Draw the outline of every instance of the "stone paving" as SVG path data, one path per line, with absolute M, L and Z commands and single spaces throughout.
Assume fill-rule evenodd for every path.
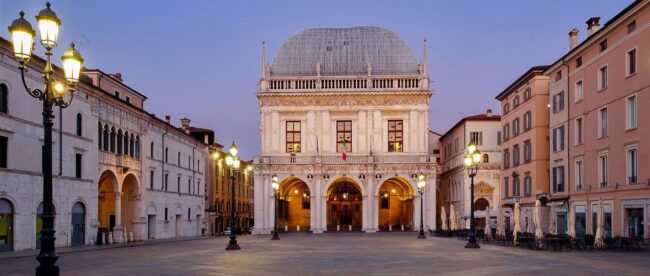
M 224 251 L 228 239 L 224 237 L 162 243 L 155 243 L 142 246 L 62 253 L 58 262 L 63 275 L 332 275 L 429 275 L 433 274 L 452 275 L 519 275 L 523 274 L 548 275 L 646 275 L 650 269 L 650 253 L 644 252 L 628 253 L 606 252 L 563 252 L 531 251 L 484 244 L 480 250 L 463 249 L 465 242 L 454 239 L 431 237 L 425 240 L 416 239 L 417 233 L 380 233 L 374 234 L 346 233 L 317 235 L 301 234 L 284 234 L 279 241 L 271 241 L 268 235 L 238 237 L 242 251 Z M 0 275 L 32 275 L 37 262 L 31 257 L 0 259 Z

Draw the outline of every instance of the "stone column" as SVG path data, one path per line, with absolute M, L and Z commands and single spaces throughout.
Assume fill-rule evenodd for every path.
M 121 197 L 122 193 L 120 192 L 115 192 L 115 225 L 113 229 L 113 239 L 115 243 L 119 243 L 124 242 L 123 235 L 122 214 L 121 209 Z
M 367 179 L 368 206 L 369 211 L 368 214 L 369 215 L 368 219 L 369 225 L 365 232 L 372 233 L 377 232 L 378 226 L 377 228 L 378 223 L 377 206 L 377 196 L 375 192 L 375 188 L 376 184 L 374 180 L 374 175 L 368 175 L 366 179 Z
M 322 197 L 320 196 L 322 192 L 321 193 L 322 187 L 321 188 L 322 179 L 322 175 L 315 175 L 316 181 L 314 182 L 312 194 L 311 199 L 312 200 L 311 205 L 312 208 L 311 213 L 311 222 L 312 232 L 316 234 L 324 233 L 323 227 L 321 219 L 322 214 L 321 201 Z
M 144 205 L 144 201 L 142 201 L 142 194 L 137 194 L 135 200 L 136 200 L 135 204 L 135 208 L 134 212 L 136 216 L 134 217 L 133 224 L 133 229 L 132 230 L 134 234 L 134 240 L 141 241 L 146 239 L 146 224 L 147 222 L 146 209 Z

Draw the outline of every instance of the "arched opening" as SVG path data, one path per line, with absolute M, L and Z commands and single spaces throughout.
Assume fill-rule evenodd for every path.
M 4 83 L 0 83 L 0 113 L 8 113 L 8 95 L 9 91 L 8 90 L 8 86 Z
M 115 195 L 117 183 L 117 179 L 114 173 L 110 171 L 106 171 L 101 174 L 99 179 L 98 208 L 98 218 L 100 223 L 99 230 L 101 232 L 111 232 L 116 225 L 115 216 Z
M 485 212 L 489 207 L 489 203 L 487 199 L 483 198 L 479 198 L 475 200 L 474 205 L 474 210 L 477 211 L 481 211 Z M 486 225 L 487 218 L 484 216 L 480 218 L 476 218 L 476 229 L 484 229 Z
M 378 208 L 378 226 L 380 231 L 409 231 L 413 230 L 414 204 L 413 206 L 414 195 L 413 191 L 408 182 L 402 179 L 394 177 L 387 180 L 380 186 L 378 197 L 379 197 Z
M 133 232 L 133 221 L 135 217 L 136 211 L 136 205 L 138 198 L 138 183 L 136 177 L 132 174 L 128 174 L 125 178 L 122 185 L 121 200 L 121 221 L 124 228 L 124 233 L 128 235 L 129 232 Z
M 489 155 L 486 153 L 484 153 L 482 157 L 483 161 L 483 163 L 489 163 Z
M 109 149 L 109 130 L 108 125 L 104 125 L 103 136 L 103 149 L 104 151 L 108 151 Z
M 124 133 L 123 144 L 123 155 L 128 155 L 129 153 L 129 134 L 126 130 Z
M 311 193 L 306 183 L 300 179 L 294 178 L 290 178 L 283 181 L 280 187 L 280 193 L 278 201 L 278 227 L 284 229 L 285 225 L 288 231 L 309 231 L 311 224 Z
M 71 239 L 71 246 L 81 246 L 85 245 L 85 213 L 86 215 L 85 207 L 82 202 L 78 202 L 73 205 L 71 215 L 72 232 Z
M 36 245 L 36 249 L 40 249 L 41 247 L 41 233 L 43 225 L 43 218 L 42 220 L 43 212 L 43 202 L 41 202 L 37 208 L 36 214 L 35 233 Z M 56 214 L 56 208 L 54 208 L 54 214 Z M 55 220 L 55 224 L 56 226 L 56 222 Z
M 9 251 L 13 250 L 13 222 L 14 212 L 12 204 L 8 200 L 0 199 L 0 252 Z
M 328 190 L 327 195 L 327 231 L 360 231 L 362 226 L 362 198 L 361 189 L 354 183 L 346 179 L 343 179 L 332 184 Z
M 81 113 L 77 113 L 76 120 L 76 135 L 78 136 L 82 136 L 83 126 L 83 120 L 82 115 Z
M 110 152 L 115 153 L 116 153 L 116 147 L 115 149 L 116 143 L 116 130 L 113 126 L 111 129 L 110 136 Z
M 117 135 L 117 154 L 123 154 L 123 133 L 121 129 L 119 129 Z

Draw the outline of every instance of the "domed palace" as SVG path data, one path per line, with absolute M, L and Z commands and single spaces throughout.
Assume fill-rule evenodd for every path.
M 255 234 L 271 234 L 276 218 L 279 231 L 319 233 L 343 231 L 418 231 L 423 212 L 425 230 L 434 229 L 436 224 L 436 163 L 429 150 L 428 111 L 432 92 L 429 86 L 425 43 L 421 63 L 417 60 L 412 50 L 398 35 L 387 29 L 376 27 L 353 27 L 349 28 L 317 28 L 304 30 L 290 37 L 280 48 L 271 62 L 267 63 L 265 45 L 262 51 L 262 64 L 259 91 L 255 94 L 259 100 L 260 118 L 261 154 L 255 158 Z M 423 209 L 417 184 L 421 175 L 427 180 L 422 195 Z M 272 186 L 273 176 L 278 176 L 277 201 Z

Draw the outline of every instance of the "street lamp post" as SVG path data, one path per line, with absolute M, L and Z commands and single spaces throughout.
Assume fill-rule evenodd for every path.
M 280 240 L 278 233 L 277 223 L 278 217 L 278 202 L 279 188 L 278 177 L 275 173 L 272 177 L 272 187 L 274 194 L 274 202 L 275 208 L 274 217 L 274 227 L 273 234 L 271 240 Z
M 465 248 L 480 248 L 476 240 L 476 233 L 474 213 L 474 177 L 476 176 L 478 169 L 478 165 L 481 161 L 482 157 L 480 152 L 477 148 L 476 144 L 470 143 L 468 146 L 468 151 L 464 158 L 464 162 L 471 180 L 470 189 L 470 230 L 468 243 L 465 246 Z
M 426 183 L 424 174 L 420 174 L 418 177 L 418 184 L 417 182 L 418 187 L 418 191 L 420 195 L 420 225 L 419 234 L 417 238 L 420 239 L 426 239 L 426 236 L 424 232 L 423 223 L 423 196 Z
M 237 156 L 238 151 L 237 147 L 234 142 L 229 148 L 229 154 L 226 158 L 226 165 L 230 168 L 231 174 L 231 215 L 230 238 L 229 243 L 225 250 L 240 250 L 240 247 L 237 242 L 235 230 L 236 226 L 235 212 L 236 208 L 235 195 L 235 177 L 239 170 L 240 165 L 240 161 Z
M 71 48 L 65 51 L 61 58 L 63 65 L 67 88 L 61 83 L 56 81 L 53 76 L 54 72 L 51 61 L 52 51 L 57 45 L 57 37 L 61 22 L 51 8 L 49 1 L 36 17 L 38 23 L 42 46 L 45 48 L 46 62 L 43 72 L 44 90 L 28 88 L 25 77 L 26 65 L 31 57 L 31 53 L 34 47 L 35 32 L 30 24 L 24 17 L 25 13 L 21 10 L 20 17 L 12 22 L 8 29 L 11 34 L 15 58 L 19 63 L 23 85 L 29 95 L 43 102 L 43 136 L 44 144 L 42 150 L 43 198 L 43 224 L 41 232 L 41 248 L 37 259 L 40 265 L 36 269 L 36 275 L 59 275 L 59 269 L 55 264 L 58 258 L 55 249 L 55 239 L 52 182 L 52 145 L 53 107 L 58 106 L 65 109 L 72 103 L 74 88 L 78 82 L 83 59 L 80 53 L 74 48 L 74 44 L 70 44 Z M 67 90 L 71 93 L 68 100 L 64 99 Z

